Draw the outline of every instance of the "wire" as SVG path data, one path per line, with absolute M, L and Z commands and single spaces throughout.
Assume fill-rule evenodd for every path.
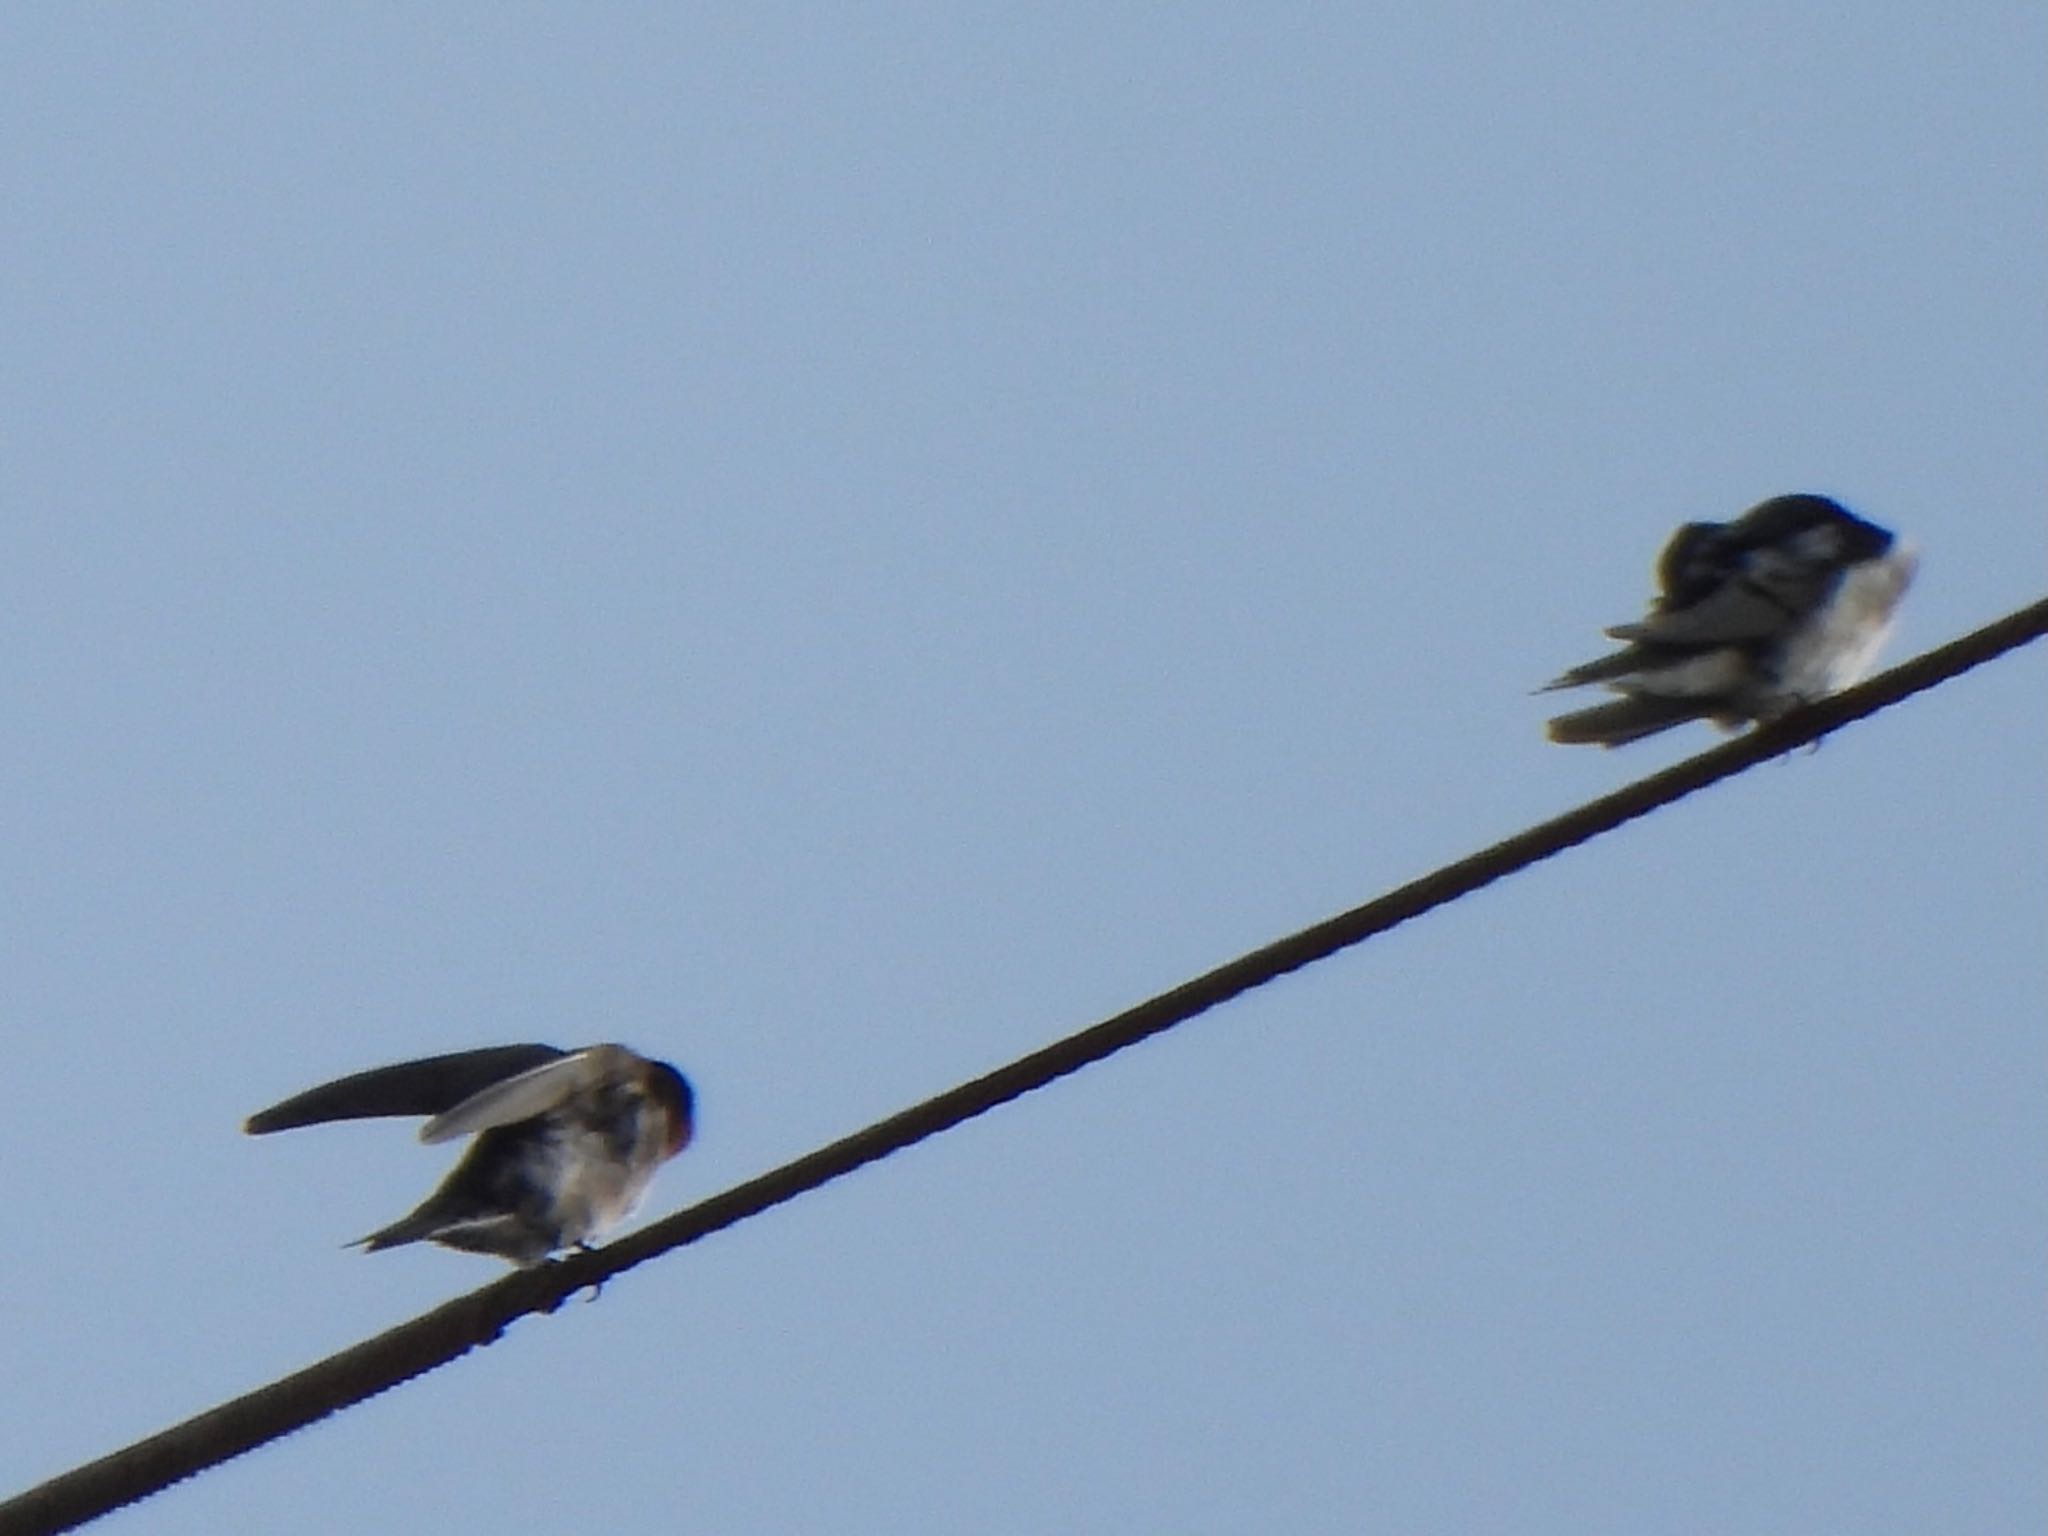
M 2048 634 L 2047 598 L 1897 668 L 1430 873 L 1367 903 L 1238 958 L 1137 1006 L 590 1252 L 515 1273 L 292 1374 L 0 1503 L 0 1536 L 34 1536 L 68 1530 L 409 1380 L 495 1340 L 521 1315 L 553 1311 L 578 1291 L 763 1212 L 897 1151 L 958 1125 L 1275 979 L 1354 945 L 1710 785 L 1806 744 Z

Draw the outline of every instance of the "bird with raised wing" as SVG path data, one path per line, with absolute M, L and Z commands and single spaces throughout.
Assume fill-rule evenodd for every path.
M 1914 574 L 1918 558 L 1910 545 L 1825 496 L 1795 493 L 1764 501 L 1729 523 L 1686 523 L 1670 538 L 1657 563 L 1658 592 L 1644 619 L 1605 630 L 1625 648 L 1567 671 L 1541 691 L 1600 683 L 1621 697 L 1549 720 L 1548 737 L 1557 743 L 1617 746 L 1701 718 L 1727 730 L 1770 720 L 1852 684 L 1869 670 L 1889 632 L 1894 610 Z
M 685 1149 L 694 1131 L 694 1095 L 688 1080 L 674 1067 L 611 1043 L 569 1051 L 540 1043 L 459 1052 L 368 1070 L 312 1088 L 249 1117 L 244 1130 L 254 1135 L 344 1119 L 426 1115 L 419 1139 L 432 1144 L 472 1135 L 475 1139 L 443 1182 L 410 1214 L 356 1242 L 369 1252 L 425 1240 L 530 1266 L 565 1248 L 586 1247 L 632 1214 L 659 1166 Z

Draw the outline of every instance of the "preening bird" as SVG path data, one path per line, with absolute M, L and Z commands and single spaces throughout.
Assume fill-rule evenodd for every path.
M 1793 494 L 1764 501 L 1729 523 L 1686 523 L 1670 538 L 1657 563 L 1658 592 L 1644 619 L 1605 630 L 1625 648 L 1565 672 L 1543 691 L 1600 683 L 1621 697 L 1549 720 L 1548 737 L 1557 743 L 1617 746 L 1699 718 L 1728 730 L 1773 719 L 1857 681 L 1871 667 L 1889 631 L 1894 610 L 1914 574 L 1918 558 L 1910 545 L 1823 495 Z
M 520 1044 L 447 1054 L 361 1072 L 305 1091 L 248 1118 L 244 1130 L 258 1135 L 322 1122 L 388 1116 L 429 1116 L 418 1135 L 429 1144 L 473 1134 L 475 1139 L 447 1177 L 417 1208 L 396 1222 L 356 1241 L 369 1252 L 424 1240 L 533 1266 L 560 1249 L 589 1245 L 632 1214 L 658 1167 L 687 1147 L 694 1130 L 694 1091 L 678 1069 L 611 1043 L 570 1051 L 543 1044 Z

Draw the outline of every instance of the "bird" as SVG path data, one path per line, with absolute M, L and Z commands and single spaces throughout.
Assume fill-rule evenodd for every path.
M 1771 720 L 1856 682 L 1869 670 L 1888 635 L 1895 607 L 1913 578 L 1919 557 L 1911 544 L 1824 495 L 1801 493 L 1771 497 L 1727 523 L 1687 522 L 1672 535 L 1656 563 L 1657 592 L 1644 619 L 1605 630 L 1625 648 L 1562 673 L 1539 692 L 1601 683 L 1621 697 L 1549 720 L 1546 733 L 1553 743 L 1619 746 L 1699 718 L 1728 731 Z
M 694 1134 L 694 1091 L 681 1071 L 614 1043 L 571 1050 L 530 1042 L 450 1053 L 359 1072 L 307 1090 L 248 1117 L 243 1129 L 253 1136 L 330 1121 L 389 1116 L 429 1116 L 418 1135 L 430 1145 L 475 1135 L 465 1154 L 436 1189 L 406 1216 L 350 1244 L 374 1252 L 422 1241 L 502 1258 L 522 1268 L 540 1264 L 562 1249 L 594 1247 L 596 1239 L 632 1215 L 658 1167 L 684 1150 Z

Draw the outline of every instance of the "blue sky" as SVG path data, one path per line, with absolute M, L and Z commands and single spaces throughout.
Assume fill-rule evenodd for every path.
M 2048 22 L 2034 6 L 1724 7 L 929 6 L 43 8 L 0 24 L 6 782 L 0 884 L 14 1253 L 0 1356 L 0 1488 L 19 1490 L 494 1278 L 497 1265 L 425 1248 L 365 1259 L 338 1246 L 407 1209 L 448 1162 L 391 1125 L 243 1139 L 244 1113 L 327 1075 L 502 1040 L 624 1041 L 685 1066 L 701 1094 L 701 1141 L 656 1183 L 651 1212 L 693 1200 L 1713 741 L 1699 728 L 1613 755 L 1548 747 L 1534 688 L 1639 609 L 1665 533 L 1790 489 L 1828 490 L 1923 548 L 1894 660 L 2041 595 L 2048 472 Z M 109 1532 L 480 1530 L 545 1520 L 723 1531 L 2019 1531 L 2048 1520 L 2048 1103 L 2041 655 L 2025 652 L 652 1267 L 448 1369 L 106 1522 Z

